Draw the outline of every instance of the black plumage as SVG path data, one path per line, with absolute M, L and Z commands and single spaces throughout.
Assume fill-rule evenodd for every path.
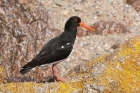
M 80 26 L 81 19 L 79 17 L 75 16 L 74 16 L 70 18 L 69 18 L 65 25 L 64 32 L 59 36 L 50 40 L 42 49 L 36 57 L 34 58 L 28 63 L 24 66 L 22 68 L 20 71 L 21 74 L 24 74 L 28 72 L 33 68 L 37 66 L 41 66 L 40 65 L 52 63 L 56 61 L 59 61 L 68 57 L 71 52 L 73 48 L 74 43 L 76 38 L 77 31 L 77 27 Z
M 57 74 L 55 65 L 60 62 L 57 62 L 68 57 L 70 54 L 73 48 L 74 43 L 76 38 L 77 31 L 77 27 L 80 26 L 82 26 L 90 30 L 93 30 L 94 32 L 94 28 L 92 28 L 88 26 L 83 23 L 82 23 L 80 18 L 76 16 L 72 16 L 74 17 L 69 18 L 65 25 L 64 30 L 64 32 L 59 36 L 50 40 L 42 49 L 37 55 L 35 58 L 34 58 L 24 66 L 22 68 L 20 71 L 21 74 L 25 74 L 31 70 L 33 68 L 37 66 L 39 66 L 45 64 L 53 63 L 54 64 L 52 68 L 53 72 L 54 78 L 56 81 L 65 81 L 65 79 L 64 78 L 60 78 Z

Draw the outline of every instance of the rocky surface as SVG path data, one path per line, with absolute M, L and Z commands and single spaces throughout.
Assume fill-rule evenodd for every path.
M 96 30 L 94 31 L 84 30 L 83 28 L 79 28 L 78 30 L 78 34 L 76 34 L 80 37 L 82 36 L 95 35 L 101 35 L 105 36 L 109 34 L 121 35 L 119 34 L 124 33 L 131 33 L 131 32 L 126 25 L 122 24 L 123 23 L 118 23 L 114 21 L 102 21 L 104 20 L 97 22 L 92 25 L 91 27 L 92 27 Z
M 130 82 L 129 78 L 134 76 L 138 77 L 138 71 L 133 75 L 131 64 L 139 71 L 139 65 L 136 65 L 131 62 L 122 66 L 126 67 L 121 78 L 121 72 L 117 71 L 123 68 L 118 67 L 117 62 L 112 67 L 113 61 L 108 62 L 107 60 L 105 64 L 101 63 L 106 61 L 99 61 L 101 55 L 105 55 L 103 57 L 111 53 L 110 56 L 105 58 L 104 60 L 112 59 L 114 54 L 119 50 L 123 53 L 127 54 L 120 57 L 119 60 L 124 60 L 123 56 L 131 55 L 132 59 L 127 59 L 136 62 L 140 59 L 138 59 L 136 54 L 130 50 L 136 48 L 138 52 L 139 43 L 131 44 L 130 48 L 128 42 L 124 44 L 129 47 L 128 50 L 120 50 L 121 44 L 130 39 L 130 37 L 134 37 L 140 34 L 140 17 L 139 11 L 134 9 L 130 4 L 135 2 L 132 0 L 69 0 L 34 0 L 30 1 L 26 0 L 2 0 L 0 3 L 0 53 L 0 83 L 5 83 L 10 91 L 14 88 L 20 85 L 29 91 L 33 91 L 35 89 L 31 86 L 36 86 L 37 91 L 46 91 L 42 89 L 56 88 L 54 90 L 61 89 L 58 91 L 66 91 L 69 93 L 77 93 L 88 90 L 91 92 L 96 93 L 104 91 L 108 91 L 106 93 L 113 91 L 116 93 L 122 91 L 122 92 L 139 91 L 139 89 L 136 85 L 140 84 L 139 81 L 137 83 L 137 78 Z M 78 28 L 78 36 L 75 43 L 73 52 L 68 59 L 57 65 L 58 69 L 58 73 L 63 76 L 75 82 L 61 83 L 47 83 L 47 85 L 40 86 L 37 82 L 37 84 L 27 83 L 27 85 L 22 83 L 8 83 L 11 82 L 26 81 L 45 82 L 52 77 L 51 65 L 47 65 L 42 67 L 39 67 L 29 73 L 25 75 L 20 75 L 19 71 L 23 65 L 30 61 L 40 50 L 45 43 L 52 38 L 58 35 L 62 32 L 65 23 L 68 18 L 75 15 L 81 17 L 82 21 L 87 24 L 94 27 L 96 30 L 95 32 L 89 31 L 81 27 Z M 93 68 L 91 75 L 95 79 L 94 83 L 90 78 L 86 77 L 86 71 L 91 71 Z M 105 68 L 112 68 L 107 70 L 109 73 L 106 72 L 105 74 L 101 75 Z M 118 68 L 117 69 L 114 77 L 114 73 L 110 70 Z M 94 64 L 94 59 L 99 63 L 98 65 Z M 98 82 L 98 78 L 103 82 L 102 84 Z M 14 91 L 18 91 L 21 89 L 17 87 Z M 122 81 L 127 77 L 127 81 Z M 82 82 L 87 78 L 87 82 Z M 131 87 L 128 83 L 133 83 Z M 67 90 L 70 85 L 72 87 L 68 90 Z M 87 64 L 92 60 L 91 64 Z M 122 86 L 119 82 L 123 82 Z M 0 88 L 4 88 L 3 84 Z M 92 85 L 88 84 L 92 82 Z M 115 87 L 120 90 L 116 90 Z M 106 87 L 109 90 L 105 90 Z M 76 90 L 73 92 L 74 89 L 78 89 Z M 118 88 L 119 84 L 121 86 Z M 54 91 L 53 89 L 49 91 Z M 25 87 L 29 87 L 28 89 Z M 109 77 L 105 76 L 108 75 Z M 105 81 L 102 80 L 105 79 Z M 103 85 L 106 84 L 106 86 Z
M 82 22 L 86 23 L 87 24 L 92 26 L 94 24 L 99 22 L 103 20 L 104 21 L 115 21 L 116 23 L 120 23 L 127 26 L 128 29 L 133 32 L 137 34 L 138 33 L 139 33 L 140 26 L 140 21 L 139 12 L 135 10 L 132 6 L 127 3 L 129 0 L 119 0 L 120 1 L 114 0 L 67 0 L 63 1 L 61 0 L 57 0 L 57 2 L 63 2 L 67 3 L 66 5 L 62 6 L 57 5 L 54 1 L 50 0 L 51 1 L 41 0 L 42 1 L 44 5 L 48 10 L 51 15 L 51 16 L 56 23 L 58 28 L 63 29 L 64 23 L 65 25 L 65 20 L 66 20 L 71 16 L 76 15 L 82 18 Z M 75 10 L 76 5 L 77 6 L 79 6 L 83 7 L 83 9 L 78 11 Z M 64 14 L 65 11 L 69 11 L 68 13 Z M 136 0 L 130 0 L 131 1 L 138 1 Z M 63 31 L 62 29 L 61 31 Z
M 19 72 L 19 71 L 23 65 L 24 65 L 28 62 L 37 54 L 47 41 L 48 41 L 52 38 L 60 34 L 60 30 L 56 29 L 47 10 L 43 7 L 42 6 L 41 8 L 42 4 L 38 2 L 33 3 L 33 1 L 31 2 L 27 2 L 30 4 L 28 4 L 25 2 L 19 1 L 19 2 L 15 0 L 11 0 L 9 1 L 2 1 L 0 4 L 1 9 L 0 16 L 0 31 L 0 41 L 1 39 L 0 48 L 1 55 L 0 59 L 1 59 L 0 65 L 1 65 L 5 68 L 6 72 L 6 78 L 9 82 L 18 81 L 30 81 L 35 79 L 36 81 L 40 81 L 36 78 L 40 78 L 42 80 L 41 78 L 43 74 L 47 74 L 46 75 L 45 77 L 51 75 L 51 71 L 47 69 L 44 69 L 44 72 L 40 72 L 40 69 L 36 69 L 36 71 L 31 73 L 27 75 L 21 75 Z
M 97 57 L 93 60 L 91 62 L 87 62 L 74 68 L 70 71 L 68 71 L 68 76 L 66 76 L 70 79 L 66 82 L 48 83 L 27 82 L 21 83 L 22 82 L 1 84 L 0 87 L 0 91 L 6 93 L 4 92 L 17 93 L 24 93 L 25 91 L 31 93 L 63 93 L 112 93 L 139 93 L 140 91 L 140 78 L 139 80 L 140 74 L 139 75 L 140 67 L 140 62 L 139 64 L 140 57 L 139 59 L 140 53 L 139 54 L 140 46 L 140 37 L 136 37 L 130 39 L 124 43 L 120 45 L 120 49 L 115 51 L 115 52 L 105 55 Z
M 48 11 L 53 16 L 51 16 L 55 21 L 57 25 L 57 28 L 63 29 L 65 22 L 70 16 L 76 15 L 81 17 L 82 21 L 83 22 L 95 28 L 96 30 L 95 32 L 89 31 L 81 27 L 78 28 L 78 35 L 74 48 L 73 52 L 69 58 L 59 65 L 58 66 L 58 72 L 64 72 L 59 74 L 63 75 L 61 76 L 65 75 L 66 71 L 71 69 L 74 65 L 82 64 L 83 62 L 87 62 L 94 58 L 94 57 L 114 51 L 119 45 L 120 44 L 129 38 L 132 37 L 139 35 L 140 31 L 140 17 L 139 12 L 135 10 L 132 6 L 128 4 L 126 0 L 118 0 L 120 1 L 114 0 L 64 0 L 66 1 L 61 0 L 57 0 L 57 2 L 61 3 L 65 3 L 65 5 L 60 5 L 54 1 L 50 1 L 42 0 L 41 3 L 42 1 L 44 5 L 47 9 L 49 7 Z M 80 7 L 79 9 L 75 10 L 76 7 Z M 69 11 L 69 12 L 64 14 L 65 11 Z
M 139 12 L 140 10 L 140 1 L 138 0 L 127 0 L 127 3 L 131 5 L 132 5 L 132 8 L 133 6 L 135 10 Z

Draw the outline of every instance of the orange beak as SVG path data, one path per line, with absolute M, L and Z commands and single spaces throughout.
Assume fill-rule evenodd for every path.
M 95 29 L 81 22 L 80 24 L 79 22 L 80 26 L 81 26 L 93 31 L 95 31 Z

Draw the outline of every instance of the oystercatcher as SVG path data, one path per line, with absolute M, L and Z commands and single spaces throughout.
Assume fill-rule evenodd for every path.
M 53 64 L 52 68 L 55 81 L 63 81 L 64 83 L 65 79 L 63 78 L 61 78 L 57 75 L 56 70 L 56 66 L 54 66 L 60 62 L 60 60 L 67 58 L 71 52 L 72 51 L 75 40 L 76 39 L 77 29 L 78 26 L 82 26 L 90 30 L 93 30 L 94 32 L 94 28 L 92 28 L 88 26 L 83 23 L 82 23 L 80 18 L 76 16 L 74 16 L 69 18 L 65 25 L 64 31 L 61 35 L 57 37 L 52 39 L 46 44 L 45 45 L 36 57 L 31 60 L 30 62 L 23 66 L 21 70 L 20 71 L 21 74 L 25 74 L 31 70 L 31 69 L 37 67 L 35 66 L 40 66 L 44 64 L 46 64 L 53 63 Z

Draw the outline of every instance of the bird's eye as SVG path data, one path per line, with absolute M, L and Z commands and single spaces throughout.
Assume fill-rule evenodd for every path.
M 77 19 L 74 19 L 74 22 L 77 22 Z

